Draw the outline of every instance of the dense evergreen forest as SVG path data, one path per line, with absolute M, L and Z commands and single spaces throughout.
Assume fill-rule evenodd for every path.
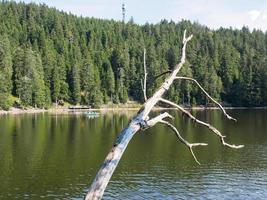
M 97 107 L 106 102 L 125 103 L 129 100 L 143 101 L 141 82 L 143 75 L 143 48 L 147 49 L 148 95 L 149 97 L 164 79 L 164 76 L 156 79 L 157 75 L 173 68 L 179 59 L 180 53 L 182 34 L 185 28 L 195 36 L 188 47 L 187 62 L 182 71 L 182 75 L 196 78 L 210 94 L 227 105 L 240 106 L 267 106 L 267 34 L 257 30 L 251 31 L 245 27 L 241 30 L 225 29 L 212 30 L 204 26 L 186 21 L 182 21 L 178 24 L 164 20 L 157 24 L 136 25 L 132 19 L 126 23 L 110 20 L 104 20 L 80 17 L 57 10 L 44 5 L 19 3 L 2 1 L 0 5 L 0 108 L 6 109 L 15 104 L 22 106 L 49 107 L 55 102 L 68 102 L 72 104 L 83 104 Z M 168 93 L 169 98 L 175 102 L 191 105 L 199 104 L 208 105 L 209 103 L 205 96 L 196 86 L 184 81 L 177 81 Z

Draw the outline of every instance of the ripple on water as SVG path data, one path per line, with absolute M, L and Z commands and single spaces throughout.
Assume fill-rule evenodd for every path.
M 214 124 L 227 134 L 227 141 L 239 144 L 245 144 L 245 148 L 238 150 L 229 149 L 221 146 L 217 138 L 204 129 L 198 127 L 176 115 L 175 123 L 179 124 L 182 133 L 189 140 L 193 142 L 207 142 L 209 146 L 195 150 L 202 165 L 198 166 L 194 161 L 192 157 L 185 147 L 175 140 L 175 136 L 165 135 L 165 129 L 161 126 L 150 130 L 154 134 L 139 134 L 134 137 L 115 172 L 105 193 L 104 199 L 113 200 L 121 199 L 125 200 L 154 199 L 164 200 L 187 199 L 267 199 L 267 133 L 267 115 L 266 111 L 257 111 L 231 111 L 239 116 L 239 122 L 234 125 L 223 120 L 220 111 L 203 112 L 198 116 L 207 119 L 211 119 Z M 111 117 L 105 115 L 92 121 L 78 116 L 59 117 L 55 118 L 48 115 L 18 116 L 14 119 L 10 116 L 5 119 L 0 120 L 0 199 L 81 199 L 88 189 L 90 183 L 107 153 L 122 125 L 122 119 L 126 122 L 127 118 L 115 114 Z M 16 137 L 13 136 L 16 130 Z
M 171 168 L 167 168 L 168 164 L 161 163 L 142 173 L 137 171 L 125 172 L 120 173 L 116 180 L 112 180 L 105 195 L 105 199 L 129 199 L 133 200 L 138 199 L 186 199 L 190 198 L 195 199 L 267 199 L 267 159 L 265 155 L 267 151 L 266 145 L 258 145 L 257 147 L 248 145 L 238 159 L 234 157 L 226 161 L 220 161 L 189 168 L 175 169 L 175 167 Z M 254 156 L 259 155 L 260 157 Z M 249 159 L 250 163 L 247 162 Z

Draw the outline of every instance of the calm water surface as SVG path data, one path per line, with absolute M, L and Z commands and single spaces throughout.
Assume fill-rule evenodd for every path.
M 210 144 L 206 147 L 200 147 L 194 151 L 202 165 L 197 165 L 184 145 L 180 143 L 169 129 L 160 125 L 137 134 L 130 143 L 123 157 L 108 186 L 103 199 L 109 200 L 114 199 L 223 199 L 267 199 L 267 110 L 233 110 L 229 112 L 238 119 L 237 123 L 226 120 L 218 109 L 213 111 L 198 111 L 194 113 L 198 118 L 210 122 L 225 134 L 229 143 L 244 144 L 244 148 L 240 150 L 229 149 L 221 146 L 219 139 L 206 129 L 197 125 L 180 115 L 175 113 L 175 125 L 184 137 L 191 142 L 205 142 Z M 48 114 L 5 116 L 0 116 L 0 199 L 82 199 L 101 164 L 120 130 L 127 125 L 128 120 L 134 113 L 106 113 L 95 119 L 89 119 L 82 115 L 57 115 Z

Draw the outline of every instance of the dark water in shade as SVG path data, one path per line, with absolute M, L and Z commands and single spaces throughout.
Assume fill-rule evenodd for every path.
M 174 123 L 182 135 L 191 142 L 207 142 L 209 146 L 196 148 L 195 153 L 202 165 L 197 165 L 184 145 L 180 143 L 169 129 L 161 125 L 155 127 L 137 134 L 130 143 L 108 186 L 103 199 L 168 199 L 267 199 L 267 110 L 234 110 L 228 111 L 238 119 L 237 123 L 226 120 L 218 109 L 213 111 L 198 111 L 193 113 L 199 118 L 210 122 L 225 134 L 229 143 L 244 144 L 245 148 L 238 150 L 229 149 L 220 145 L 219 139 L 206 129 L 195 124 L 179 114 L 173 113 L 175 117 Z M 102 114 L 99 118 L 89 119 L 82 115 L 54 115 L 48 114 L 5 116 L 0 116 L 0 199 L 82 199 L 102 162 L 111 147 L 114 140 L 122 128 L 126 126 L 129 119 L 134 113 L 112 113 Z

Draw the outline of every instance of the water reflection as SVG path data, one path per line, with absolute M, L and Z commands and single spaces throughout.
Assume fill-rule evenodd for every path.
M 209 146 L 196 149 L 196 154 L 202 165 L 198 166 L 184 145 L 179 143 L 171 130 L 161 125 L 155 127 L 137 134 L 131 142 L 124 155 L 105 193 L 104 199 L 217 199 L 267 199 L 267 193 L 267 123 L 267 110 L 231 110 L 231 114 L 238 119 L 237 123 L 226 120 L 218 109 L 213 111 L 198 111 L 193 113 L 199 118 L 210 122 L 227 136 L 227 141 L 238 144 L 244 144 L 245 148 L 238 150 L 228 149 L 220 145 L 219 139 L 205 128 L 201 127 L 184 117 L 174 112 L 172 113 L 175 117 L 175 125 L 184 137 L 191 142 L 207 142 Z M 57 115 L 45 114 L 6 116 L 0 116 L 0 199 L 12 199 L 16 198 L 23 199 L 82 199 L 94 176 L 120 130 L 127 125 L 129 119 L 135 112 L 126 112 L 124 113 L 106 113 L 95 119 L 89 119 L 82 115 Z

